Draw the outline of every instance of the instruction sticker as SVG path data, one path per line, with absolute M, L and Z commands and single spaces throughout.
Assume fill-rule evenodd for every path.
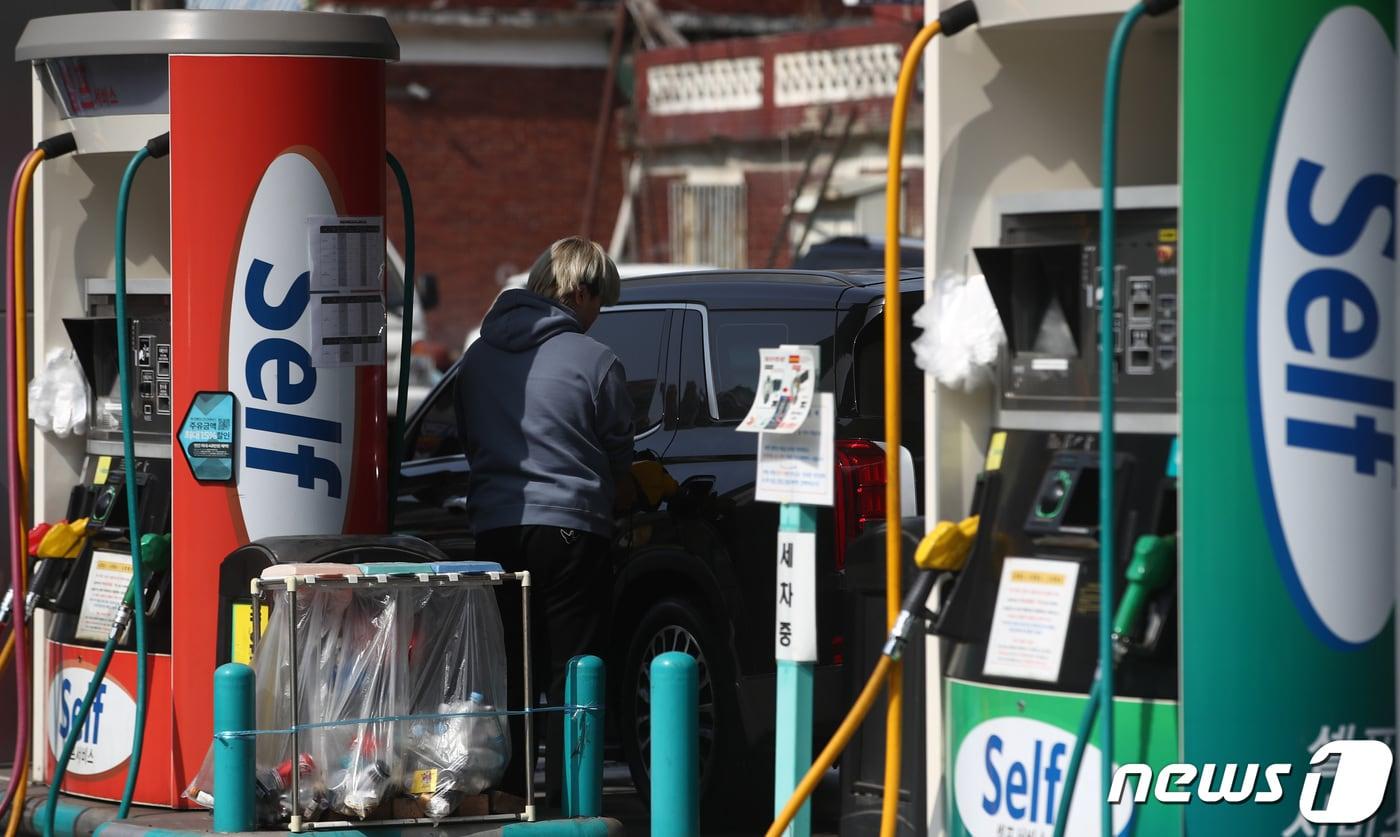
M 819 393 L 803 424 L 792 434 L 765 432 L 759 435 L 755 498 L 760 501 L 825 506 L 833 505 L 834 461 L 834 396 L 830 393 Z
M 788 434 L 795 433 L 804 423 L 813 403 L 816 390 L 816 367 L 819 349 L 813 346 L 784 345 L 773 349 L 760 349 L 760 375 L 753 404 L 748 414 L 737 429 L 744 432 L 758 432 Z
M 385 253 L 383 217 L 313 216 L 307 219 L 309 233 L 312 270 L 310 291 L 314 293 L 378 290 L 383 289 Z
M 92 553 L 91 565 L 85 587 L 83 601 L 75 634 L 76 639 L 94 642 L 106 642 L 118 609 L 126 594 L 132 578 L 131 554 L 115 551 L 97 550 Z
M 1079 568 L 1076 562 L 1033 558 L 1007 557 L 1004 562 L 983 669 L 983 675 L 1050 682 L 1058 680 Z
M 382 293 L 377 289 L 369 292 L 352 294 L 312 294 L 311 299 L 312 308 L 311 331 L 313 350 L 312 367 L 331 367 L 377 365 L 385 364 L 386 311 Z
M 778 531 L 777 599 L 776 614 L 775 659 L 802 662 L 817 662 L 816 611 L 816 534 L 811 532 Z
M 195 396 L 179 430 L 178 439 L 194 477 L 200 482 L 231 482 L 234 476 L 234 452 L 235 430 L 234 412 L 235 398 L 231 392 L 199 392 Z

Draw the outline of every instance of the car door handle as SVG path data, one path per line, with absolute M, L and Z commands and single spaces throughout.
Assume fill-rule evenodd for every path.
M 441 504 L 442 508 L 455 512 L 466 513 L 468 508 L 468 498 L 464 495 L 457 495 L 446 498 Z

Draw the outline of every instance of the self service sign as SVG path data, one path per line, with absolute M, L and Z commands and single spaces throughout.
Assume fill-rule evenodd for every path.
M 1182 370 L 1182 761 L 1191 764 L 1292 764 L 1282 779 L 1284 800 L 1298 800 L 1313 758 L 1336 740 L 1374 739 L 1394 745 L 1395 460 L 1396 194 L 1394 1 L 1347 4 L 1326 0 L 1234 0 L 1185 4 L 1182 20 L 1182 219 Z M 1301 821 L 1297 804 L 1210 805 L 1196 799 L 1187 806 L 1186 830 L 1198 834 L 1315 834 L 1321 826 Z M 1393 792 L 1375 819 L 1354 834 L 1396 832 Z

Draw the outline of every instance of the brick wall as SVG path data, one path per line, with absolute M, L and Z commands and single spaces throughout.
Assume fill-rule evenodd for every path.
M 781 225 L 791 190 L 801 173 L 799 162 L 784 169 L 749 170 L 745 172 L 748 268 L 769 268 L 768 256 Z M 638 212 L 642 227 L 638 234 L 644 261 L 669 262 L 669 191 L 671 183 L 682 178 L 675 176 L 652 176 L 646 180 L 646 206 Z M 905 234 L 920 237 L 924 234 L 923 173 L 922 168 L 905 166 L 904 171 L 906 216 L 904 220 Z M 793 256 L 791 245 L 792 236 L 801 228 L 805 217 L 799 213 L 792 219 L 790 233 L 781 240 L 772 268 L 784 268 L 791 264 Z M 809 189 L 817 176 L 809 175 Z M 871 234 L 882 235 L 883 230 L 871 230 Z M 809 240 L 809 244 L 819 240 L 814 234 Z
M 427 315 L 431 337 L 455 349 L 484 313 L 506 275 L 528 269 L 536 255 L 554 239 L 579 231 L 604 71 L 600 70 L 390 65 L 388 83 L 387 146 L 402 162 L 413 186 L 417 232 L 417 272 L 437 275 L 441 292 L 441 306 Z M 621 192 L 621 162 L 616 139 L 610 139 L 603 162 L 591 236 L 607 244 L 615 220 Z M 402 249 L 402 219 L 396 185 L 389 179 L 389 238 Z M 426 102 L 393 95 L 413 81 L 432 91 Z

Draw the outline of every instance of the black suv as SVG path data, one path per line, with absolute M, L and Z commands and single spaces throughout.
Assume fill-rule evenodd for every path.
M 883 280 L 880 270 L 840 272 L 788 271 L 716 271 L 624 280 L 621 303 L 605 310 L 588 334 L 611 347 L 624 365 L 634 406 L 638 457 L 656 457 L 681 485 L 681 491 L 658 510 L 637 511 L 620 521 L 614 545 L 615 578 L 611 653 L 608 660 L 609 717 L 640 792 L 646 793 L 649 744 L 649 663 L 661 652 L 683 650 L 699 660 L 702 777 L 707 800 L 770 800 L 775 680 L 774 631 L 778 506 L 754 501 L 756 434 L 735 432 L 752 401 L 759 373 L 759 349 L 787 343 L 820 346 L 821 390 L 833 392 L 838 409 L 835 506 L 818 514 L 819 648 L 815 708 L 818 745 L 842 717 L 843 608 L 839 592 L 847 545 L 870 523 L 884 518 L 885 469 L 883 448 Z M 455 366 L 409 421 L 395 528 L 427 539 L 456 559 L 470 559 L 474 544 L 465 511 L 468 473 L 454 413 Z M 901 280 L 906 336 L 904 366 L 905 515 L 917 506 L 914 482 L 922 465 L 921 375 L 913 365 L 909 319 L 922 300 L 922 274 L 906 271 Z

